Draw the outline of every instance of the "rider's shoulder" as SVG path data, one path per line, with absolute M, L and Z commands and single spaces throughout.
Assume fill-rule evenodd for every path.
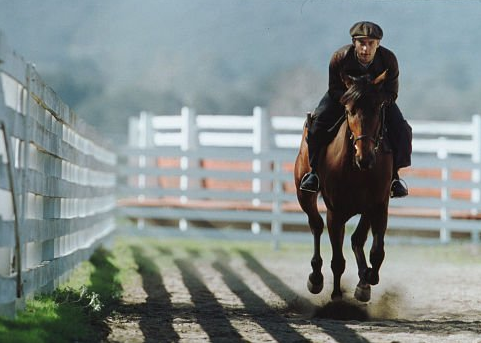
M 349 45 L 345 45 L 338 49 L 334 52 L 331 58 L 331 63 L 334 62 L 338 62 L 345 59 L 349 54 L 350 51 L 353 51 L 353 47 L 352 44 L 347 44 Z
M 396 59 L 396 57 L 395 53 L 391 50 L 387 48 L 384 46 L 380 45 L 378 49 L 378 52 L 385 56 L 387 56 Z
M 348 44 L 346 45 L 345 45 L 336 50 L 333 54 L 333 56 L 344 57 L 348 54 L 350 50 L 353 50 L 353 46 L 352 44 Z
M 378 50 L 376 54 L 380 56 L 382 61 L 384 61 L 383 63 L 385 67 L 391 69 L 391 71 L 395 74 L 397 73 L 398 67 L 398 61 L 396 56 L 394 52 L 383 46 L 379 46 Z

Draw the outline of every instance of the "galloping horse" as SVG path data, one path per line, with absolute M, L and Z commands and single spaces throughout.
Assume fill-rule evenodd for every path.
M 345 223 L 356 214 L 360 214 L 360 220 L 351 238 L 352 247 L 357 261 L 359 280 L 355 293 L 355 299 L 366 302 L 370 300 L 371 292 L 370 285 L 376 285 L 379 281 L 379 270 L 384 258 L 384 238 L 387 225 L 390 185 L 392 174 L 392 154 L 382 151 L 384 129 L 383 98 L 381 90 L 386 71 L 374 79 L 367 75 L 359 77 L 343 76 L 347 90 L 341 98 L 341 103 L 345 109 L 345 119 L 341 125 L 335 138 L 321 153 L 317 170 L 320 182 L 320 191 L 327 209 L 327 225 L 333 254 L 331 266 L 334 277 L 334 286 L 331 299 L 342 299 L 340 280 L 345 268 L 345 261 L 342 250 L 345 231 Z M 323 289 L 322 260 L 320 253 L 320 238 L 324 225 L 317 206 L 317 193 L 303 191 L 299 189 L 301 178 L 310 170 L 306 137 L 310 120 L 309 116 L 304 129 L 299 153 L 296 160 L 294 174 L 299 204 L 308 217 L 309 226 L 314 237 L 314 253 L 311 261 L 312 271 L 308 279 L 308 290 L 314 294 L 318 293 Z M 368 267 L 363 248 L 371 227 L 373 240 L 370 252 L 370 262 L 373 267 Z

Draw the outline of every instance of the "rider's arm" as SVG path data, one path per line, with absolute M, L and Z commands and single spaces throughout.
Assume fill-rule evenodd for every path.
M 345 46 L 334 53 L 330 61 L 329 68 L 329 94 L 334 101 L 339 101 L 342 96 L 346 91 L 346 87 L 341 77 L 342 73 L 342 62 L 346 55 L 348 51 L 349 46 Z
M 383 59 L 385 62 L 387 70 L 387 76 L 384 82 L 382 87 L 385 99 L 385 103 L 388 104 L 392 103 L 397 100 L 399 85 L 399 71 L 397 59 L 395 55 L 390 51 L 384 48 L 381 52 L 383 55 Z

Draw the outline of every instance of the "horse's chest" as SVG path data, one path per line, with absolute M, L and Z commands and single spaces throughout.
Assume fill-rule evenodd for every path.
M 343 177 L 339 174 L 334 174 L 329 178 L 328 176 L 325 180 L 323 192 L 323 197 L 326 204 L 333 209 L 337 208 L 341 208 L 347 211 L 358 213 L 366 211 L 375 204 L 379 202 L 379 194 L 372 182 L 368 182 L 365 178 L 353 177 Z

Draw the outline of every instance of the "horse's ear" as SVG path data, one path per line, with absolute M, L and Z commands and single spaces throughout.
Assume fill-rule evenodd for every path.
M 341 76 L 341 78 L 343 82 L 348 89 L 354 84 L 355 78 L 351 76 L 344 73 L 342 73 Z
M 375 78 L 372 82 L 372 84 L 377 85 L 381 83 L 385 80 L 387 73 L 388 69 L 385 70 L 385 71 Z

